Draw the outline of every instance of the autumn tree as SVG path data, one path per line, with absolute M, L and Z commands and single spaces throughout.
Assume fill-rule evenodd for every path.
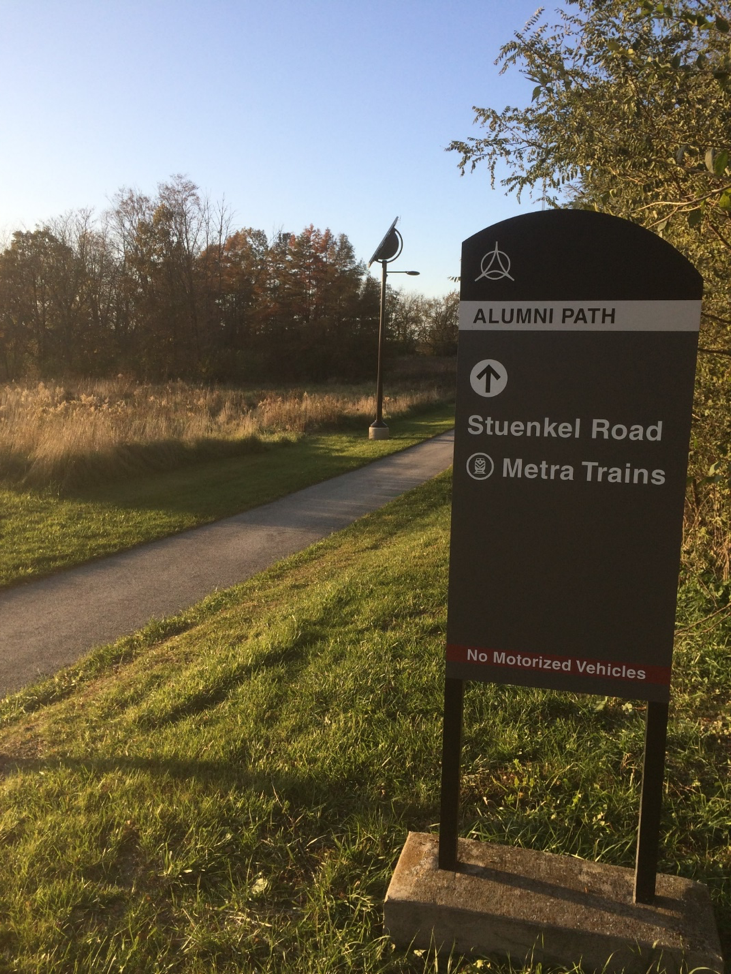
M 372 341 L 377 312 L 368 300 L 369 290 L 363 286 L 364 266 L 356 260 L 351 243 L 344 234 L 335 235 L 328 229 L 321 231 L 310 224 L 299 235 L 279 233 L 271 243 L 266 332 L 270 352 L 277 357 L 280 372 L 284 377 L 322 379 L 334 374 L 346 375 L 359 372 L 363 350 Z
M 442 297 L 429 299 L 425 304 L 423 321 L 418 333 L 418 341 L 420 350 L 435 356 L 453 356 L 457 353 L 458 325 L 459 293 L 455 291 Z
M 120 287 L 123 295 L 121 313 L 126 315 L 133 346 L 145 370 L 151 375 L 164 378 L 198 373 L 204 358 L 205 342 L 202 333 L 202 310 L 204 299 L 200 286 L 199 259 L 211 241 L 211 209 L 191 181 L 182 176 L 174 176 L 170 182 L 159 184 L 157 195 L 153 198 L 129 189 L 122 190 L 116 195 L 110 219 L 116 241 L 121 274 Z
M 416 352 L 418 337 L 422 329 L 426 312 L 427 301 L 423 295 L 411 292 L 403 292 L 388 285 L 387 299 L 386 306 L 388 310 L 387 319 L 387 329 L 388 349 L 404 356 Z
M 114 367 L 119 355 L 116 326 L 116 287 L 118 275 L 110 243 L 103 224 L 98 226 L 90 209 L 70 212 L 49 222 L 46 228 L 63 247 L 66 260 L 56 276 L 57 284 L 53 294 L 53 302 L 55 313 L 59 320 L 58 328 L 63 342 L 72 348 L 64 360 L 65 372 L 82 372 L 89 375 L 103 374 Z
M 235 380 L 261 375 L 264 337 L 264 312 L 269 273 L 269 245 L 265 232 L 251 228 L 243 228 L 208 246 L 201 256 L 199 265 L 208 301 L 207 328 L 209 355 L 209 373 L 213 378 Z
M 60 239 L 48 228 L 31 231 L 19 231 L 13 234 L 12 243 L 0 257 L 0 315 L 2 333 L 2 354 L 7 375 L 14 376 L 23 363 L 31 362 L 41 375 L 71 369 L 84 365 L 83 270 L 72 248 Z

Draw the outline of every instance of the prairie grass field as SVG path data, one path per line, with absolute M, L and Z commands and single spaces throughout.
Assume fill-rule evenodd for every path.
M 109 386 L 99 383 L 74 389 L 74 400 L 68 387 L 4 387 L 0 400 L 0 542 L 0 587 L 21 582 L 249 509 L 404 448 L 452 427 L 453 408 L 448 385 L 405 386 L 385 401 L 391 433 L 389 440 L 369 441 L 366 433 L 376 409 L 364 390 L 336 389 L 254 392 L 195 388 L 176 382 L 166 387 L 124 386 L 120 381 Z
M 155 386 L 121 378 L 114 380 L 84 380 L 66 383 L 0 384 L 0 484 L 34 488 L 49 488 L 62 492 L 178 467 L 195 460 L 207 460 L 259 452 L 267 445 L 290 442 L 302 434 L 357 427 L 365 430 L 377 412 L 372 388 L 331 386 L 287 389 L 228 388 L 193 385 L 180 381 Z M 397 387 L 384 400 L 384 415 L 396 419 L 453 398 L 453 388 L 433 382 L 424 388 Z
M 511 967 L 486 958 L 438 957 L 429 952 L 394 950 L 382 934 L 382 900 L 407 832 L 437 830 L 451 477 L 444 474 L 332 537 L 230 591 L 218 593 L 186 613 L 100 650 L 56 677 L 0 703 L 0 970 L 25 974 L 205 972 L 412 974 L 456 972 L 509 974 Z M 462 835 L 633 867 L 644 731 L 644 703 L 472 683 L 466 696 Z M 728 584 L 714 587 L 687 575 L 681 587 L 659 869 L 707 883 L 727 953 L 731 945 L 731 605 Z

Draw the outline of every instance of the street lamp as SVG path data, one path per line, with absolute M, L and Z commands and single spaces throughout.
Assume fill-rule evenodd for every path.
M 368 263 L 369 268 L 376 261 L 380 262 L 382 270 L 378 345 L 376 407 L 376 418 L 369 428 L 369 439 L 388 439 L 390 430 L 383 420 L 382 413 L 383 396 L 382 375 L 382 362 L 386 315 L 386 287 L 388 271 L 387 265 L 399 257 L 403 248 L 403 240 L 400 233 L 395 228 L 398 221 L 398 216 L 394 221 Z M 391 274 L 402 273 L 411 276 L 419 276 L 420 271 L 390 271 Z

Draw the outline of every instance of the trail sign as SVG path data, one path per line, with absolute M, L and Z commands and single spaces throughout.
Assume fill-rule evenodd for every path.
M 523 685 L 660 701 L 668 700 L 702 278 L 685 258 L 656 235 L 618 218 L 581 211 L 552 211 L 516 217 L 485 229 L 463 244 L 446 677 Z

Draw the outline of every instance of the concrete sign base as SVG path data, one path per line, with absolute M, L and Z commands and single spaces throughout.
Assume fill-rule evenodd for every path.
M 657 875 L 657 894 L 652 905 L 633 904 L 633 870 L 562 856 L 477 841 L 459 839 L 457 872 L 438 869 L 438 836 L 410 832 L 391 881 L 384 906 L 384 930 L 400 947 L 428 948 L 432 945 L 465 954 L 489 955 L 521 964 L 531 959 L 536 964 L 570 966 L 580 963 L 586 970 L 643 974 L 648 971 L 671 974 L 700 967 L 723 974 L 723 960 L 707 887 L 679 877 Z

